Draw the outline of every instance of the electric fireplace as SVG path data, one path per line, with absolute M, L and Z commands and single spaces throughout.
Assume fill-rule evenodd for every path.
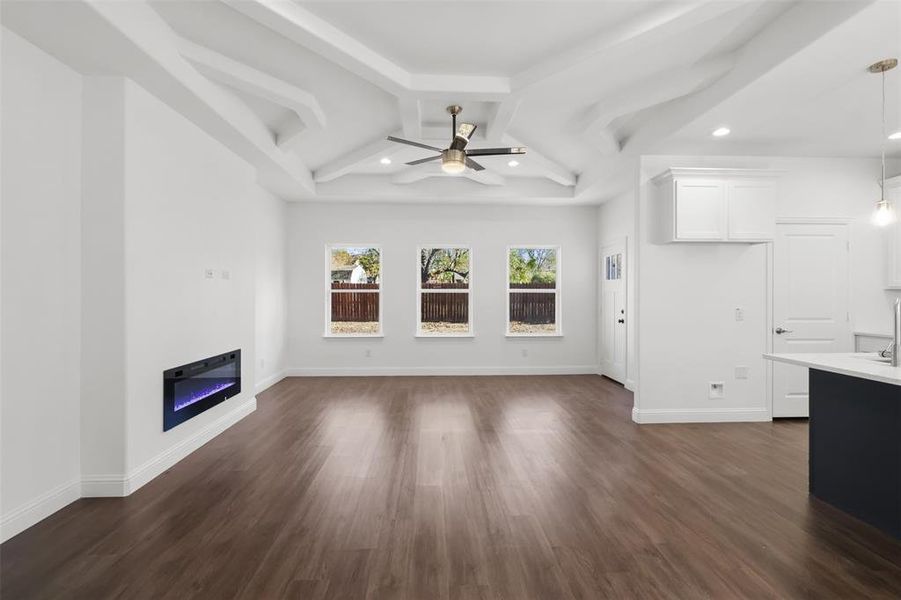
M 224 401 L 239 394 L 241 390 L 241 351 L 239 349 L 164 371 L 163 402 L 163 430 L 167 431 L 178 425 Z

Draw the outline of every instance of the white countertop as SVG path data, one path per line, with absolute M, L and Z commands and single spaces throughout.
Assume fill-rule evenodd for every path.
M 883 363 L 873 360 L 878 357 L 877 353 L 783 353 L 779 354 L 763 354 L 765 359 L 792 364 L 815 369 L 894 385 L 901 386 L 901 367 L 892 367 L 890 363 Z

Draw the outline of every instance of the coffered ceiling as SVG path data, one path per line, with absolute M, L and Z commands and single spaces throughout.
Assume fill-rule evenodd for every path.
M 644 152 L 874 156 L 879 152 L 878 78 L 864 72 L 867 64 L 886 56 L 901 56 L 901 1 L 580 1 L 389 1 L 197 0 L 30 2 L 11 0 L 2 2 L 3 23 L 85 74 L 120 74 L 132 78 L 259 168 L 261 183 L 287 199 L 543 203 L 598 203 L 624 186 L 631 161 Z M 510 167 L 509 157 L 485 157 L 485 172 L 447 176 L 436 162 L 409 168 L 402 163 L 429 156 L 429 152 L 386 142 L 389 133 L 443 147 L 451 138 L 447 104 L 462 104 L 464 119 L 479 125 L 471 146 L 526 145 L 529 151 Z M 889 125 L 901 128 L 900 70 L 889 78 Z M 727 124 L 734 132 L 726 139 L 711 138 L 712 129 Z M 889 153 L 901 157 L 901 142 L 893 142 Z

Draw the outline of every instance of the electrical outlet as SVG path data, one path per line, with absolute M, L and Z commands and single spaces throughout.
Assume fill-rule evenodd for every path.
M 740 307 L 739 307 L 735 309 L 735 321 L 744 321 L 745 319 L 744 309 Z
M 208 279 L 213 279 L 214 277 L 214 270 L 212 269 L 205 269 L 204 274 L 205 278 Z
M 227 270 L 222 270 L 221 273 L 221 278 L 224 280 L 229 280 L 230 278 L 230 272 Z
M 522 349 L 521 350 L 521 356 L 525 358 L 528 357 L 528 349 L 524 348 Z
M 366 358 L 370 358 L 371 356 L 371 349 L 368 348 L 364 350 L 364 355 Z
M 745 366 L 735 366 L 735 379 L 749 379 L 749 367 Z
M 725 397 L 724 388 L 724 382 L 709 382 L 709 399 L 722 399 Z

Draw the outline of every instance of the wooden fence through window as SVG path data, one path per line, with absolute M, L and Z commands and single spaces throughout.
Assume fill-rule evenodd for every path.
M 420 284 L 423 291 L 421 295 L 420 319 L 421 323 L 469 323 L 469 302 L 468 283 L 463 282 L 451 283 L 435 283 L 428 282 Z M 457 290 L 467 290 L 467 293 L 445 292 L 430 292 L 426 290 Z
M 332 282 L 331 321 L 336 322 L 375 322 L 379 320 L 379 305 L 380 301 L 379 284 L 357 284 Z M 434 322 L 463 323 L 469 322 L 469 293 L 440 292 L 428 293 L 428 289 L 467 289 L 468 283 L 426 283 L 422 285 L 421 306 L 421 322 L 426 323 Z M 531 324 L 543 324 L 554 323 L 556 319 L 556 295 L 554 291 L 533 293 L 517 293 L 515 289 L 543 289 L 554 290 L 555 284 L 539 283 L 530 284 L 510 284 L 511 291 L 509 295 L 510 320 Z
M 509 297 L 509 318 L 511 322 L 520 322 L 530 324 L 545 324 L 556 323 L 556 291 L 542 292 L 516 292 L 517 289 L 528 289 L 555 290 L 556 285 L 552 283 L 511 283 Z
M 355 283 L 331 282 L 331 322 L 377 322 L 379 318 L 379 310 L 380 296 L 378 283 Z M 336 290 L 352 290 L 350 291 L 336 292 Z

